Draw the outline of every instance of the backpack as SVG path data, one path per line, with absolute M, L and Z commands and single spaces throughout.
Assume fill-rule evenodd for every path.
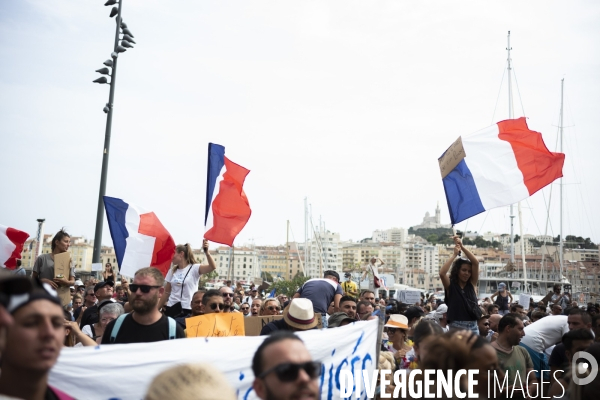
M 115 343 L 117 335 L 124 320 L 129 314 L 123 314 L 118 317 L 112 329 L 110 339 L 110 343 Z M 167 316 L 169 325 L 169 340 L 176 339 L 176 324 L 175 320 Z

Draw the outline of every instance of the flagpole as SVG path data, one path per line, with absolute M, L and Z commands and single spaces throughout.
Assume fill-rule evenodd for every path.
M 511 61 L 510 52 L 512 49 L 510 45 L 510 31 L 508 31 L 508 35 L 507 40 L 508 44 L 506 49 L 508 53 L 507 61 L 508 79 L 508 105 L 509 119 L 513 119 L 513 105 L 512 92 Z M 513 265 L 515 261 L 514 240 L 514 212 L 513 203 L 510 206 L 510 261 Z

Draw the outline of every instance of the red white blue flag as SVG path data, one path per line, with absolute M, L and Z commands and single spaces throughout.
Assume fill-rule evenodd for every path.
M 175 251 L 175 244 L 173 239 L 154 213 L 146 211 L 139 207 L 126 202 L 121 199 L 104 196 L 104 203 L 111 235 L 120 270 L 120 274 L 132 278 L 137 270 L 147 267 L 154 267 L 159 269 L 165 276 L 168 271 Z
M 455 224 L 480 213 L 494 208 L 512 204 L 525 199 L 563 175 L 562 171 L 565 155 L 561 153 L 554 153 L 549 151 L 543 141 L 541 133 L 529 130 L 524 117 L 518 119 L 506 120 L 469 135 L 457 139 L 438 160 L 441 172 L 452 224 Z
M 249 170 L 229 160 L 225 155 L 225 148 L 217 144 L 209 143 L 208 152 L 207 186 L 206 195 L 205 222 L 206 232 L 204 237 L 211 241 L 232 246 L 235 238 L 247 223 L 251 214 L 249 203 L 243 189 L 244 182 Z
M 30 235 L 27 233 L 13 228 L 0 225 L 0 266 L 11 270 L 16 268 L 16 260 L 21 258 L 21 253 L 25 242 Z

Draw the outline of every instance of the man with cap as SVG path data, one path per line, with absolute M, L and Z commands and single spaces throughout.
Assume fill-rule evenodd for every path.
M 260 335 L 268 335 L 278 330 L 301 331 L 312 329 L 316 327 L 318 322 L 314 311 L 312 302 L 308 299 L 300 298 L 294 298 L 289 305 L 283 312 L 283 318 L 269 323 L 262 328 Z
M 104 281 L 97 283 L 94 287 L 94 292 L 96 296 L 97 302 L 94 306 L 88 307 L 83 313 L 80 324 L 80 329 L 83 329 L 84 326 L 93 324 L 99 322 L 99 318 L 98 307 L 103 303 L 108 301 L 112 301 L 114 282 L 109 280 L 110 281 Z
M 478 323 L 479 335 L 484 338 L 485 338 L 486 340 L 490 330 L 490 325 L 489 321 L 490 315 L 486 314 L 487 315 L 483 315 L 478 319 Z
M 347 272 L 344 275 L 346 280 L 342 283 L 342 288 L 344 292 L 344 296 L 348 296 L 357 297 L 358 295 L 358 291 L 357 284 L 351 280 L 351 273 Z
M 447 314 L 448 308 L 446 304 L 443 303 L 439 305 L 438 306 L 435 313 L 435 319 L 440 326 L 443 330 L 444 332 L 448 332 L 449 328 L 447 320 Z
M 343 292 L 342 288 L 339 283 L 340 278 L 338 273 L 332 270 L 325 271 L 323 279 L 310 279 L 294 294 L 294 298 L 305 298 L 311 300 L 314 308 L 314 312 L 322 315 L 323 328 L 327 328 L 327 311 L 329 306 L 332 301 L 334 302 L 334 312 L 339 311 L 339 302 L 342 296 Z
M 62 348 L 65 336 L 65 320 L 60 300 L 52 287 L 48 284 L 42 284 L 38 278 L 34 278 L 28 285 L 20 281 L 13 280 L 0 282 L 1 301 L 0 326 L 4 324 L 2 335 L 6 342 L 2 349 L 0 384 L 0 397 L 37 400 L 48 399 L 71 399 L 73 398 L 48 384 L 48 373 L 55 364 Z M 10 318 L 2 318 L 6 312 L 10 313 Z
M 352 318 L 345 313 L 346 312 L 337 312 L 330 316 L 328 322 L 328 328 L 335 328 L 347 325 L 353 322 L 356 322 L 356 319 Z

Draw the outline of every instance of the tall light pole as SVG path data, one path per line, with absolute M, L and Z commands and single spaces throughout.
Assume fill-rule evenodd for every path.
M 104 207 L 103 200 L 106 190 L 107 175 L 109 156 L 112 120 L 118 55 L 133 47 L 130 43 L 135 43 L 133 40 L 133 34 L 128 30 L 127 26 L 122 20 L 122 4 L 123 0 L 118 1 L 114 0 L 109 0 L 104 4 L 107 6 L 119 4 L 111 9 L 110 17 L 116 17 L 116 29 L 113 52 L 111 54 L 111 59 L 104 62 L 105 67 L 95 71 L 101 74 L 106 75 L 111 77 L 110 83 L 104 75 L 92 82 L 102 84 L 110 84 L 109 100 L 103 110 L 107 115 L 103 152 L 101 176 L 98 203 L 96 222 L 94 241 L 93 258 L 92 262 L 97 263 L 101 262 L 101 254 L 102 236 L 104 216 Z M 122 39 L 119 38 L 120 33 L 124 34 Z

